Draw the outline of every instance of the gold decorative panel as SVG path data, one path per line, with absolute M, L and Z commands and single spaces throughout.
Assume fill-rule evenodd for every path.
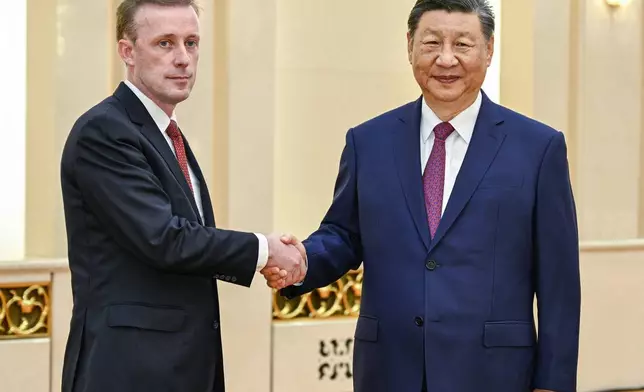
M 49 295 L 49 283 L 35 283 L 33 284 L 22 284 L 0 285 L 0 339 L 5 339 L 49 336 L 49 323 L 50 306 Z
M 363 270 L 350 271 L 349 273 L 334 283 L 291 300 L 286 299 L 274 290 L 273 297 L 273 319 L 278 320 L 286 320 L 300 318 L 326 318 L 342 316 L 347 317 L 357 317 L 360 309 L 360 303 L 363 274 Z

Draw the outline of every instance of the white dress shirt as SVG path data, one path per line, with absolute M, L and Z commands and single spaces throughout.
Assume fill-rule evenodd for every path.
M 473 104 L 459 114 L 449 122 L 455 129 L 448 137 L 445 142 L 446 160 L 445 170 L 444 191 L 442 207 L 442 213 L 444 213 L 446 207 L 469 145 L 479 112 L 482 100 L 482 95 L 479 91 L 477 98 Z M 420 144 L 421 148 L 420 154 L 421 160 L 421 173 L 424 171 L 432 149 L 435 137 L 433 129 L 437 125 L 442 122 L 434 112 L 429 107 L 423 98 L 422 103 L 420 132 L 421 142 Z
M 176 153 L 171 139 L 166 131 L 172 119 L 176 122 L 176 113 L 173 112 L 172 116 L 168 117 L 164 111 L 143 93 L 133 84 L 128 80 L 123 81 L 133 92 L 143 104 L 167 142 L 170 148 L 176 157 Z M 257 265 L 257 271 L 260 271 L 266 265 L 268 257 L 268 245 L 266 237 L 260 233 L 255 233 L 259 242 L 259 249 Z M 188 163 L 189 174 L 194 192 L 195 201 L 197 205 L 202 222 L 204 221 L 203 209 L 200 188 L 200 184 L 189 164 Z

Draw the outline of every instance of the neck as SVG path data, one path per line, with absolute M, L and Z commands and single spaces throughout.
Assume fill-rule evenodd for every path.
M 141 92 L 153 102 L 170 118 L 174 112 L 176 105 L 170 104 L 165 103 L 156 98 L 145 85 L 143 82 L 135 78 L 128 74 L 127 80 L 140 90 Z
M 470 97 L 463 97 L 455 101 L 449 102 L 437 100 L 436 98 L 427 93 L 422 93 L 425 101 L 429 107 L 441 121 L 446 122 L 450 121 L 474 103 L 478 93 Z

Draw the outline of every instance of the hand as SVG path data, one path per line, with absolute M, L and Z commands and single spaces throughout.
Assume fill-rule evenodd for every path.
M 269 258 L 265 267 L 260 271 L 267 280 L 267 285 L 275 289 L 279 289 L 298 282 L 302 280 L 306 271 L 306 267 L 302 268 L 305 263 L 301 253 L 296 247 L 283 240 L 291 238 L 289 234 L 281 238 L 274 234 L 267 236 L 269 251 Z
M 295 247 L 301 255 L 303 262 L 300 267 L 300 276 L 294 279 L 293 283 L 299 283 L 303 281 L 307 273 L 308 269 L 308 263 L 306 250 L 303 244 L 292 234 L 290 234 L 281 236 L 281 241 L 285 244 L 291 245 Z
M 301 259 L 299 266 L 289 271 L 284 268 L 280 268 L 268 264 L 261 272 L 267 280 L 267 285 L 272 288 L 276 289 L 280 289 L 302 281 L 307 273 L 306 250 L 299 240 L 294 235 L 284 235 L 280 238 L 280 242 L 286 247 L 296 249 L 298 254 Z

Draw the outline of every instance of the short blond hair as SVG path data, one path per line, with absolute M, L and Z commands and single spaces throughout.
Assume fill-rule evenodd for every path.
M 146 4 L 150 4 L 164 6 L 191 6 L 199 16 L 200 10 L 196 0 L 123 0 L 121 4 L 118 6 L 116 14 L 116 40 L 127 38 L 135 42 L 137 37 L 136 32 L 136 25 L 134 20 L 137 10 Z

